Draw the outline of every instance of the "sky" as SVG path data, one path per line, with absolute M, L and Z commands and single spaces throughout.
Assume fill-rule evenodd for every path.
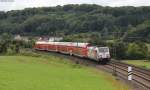
M 121 6 L 150 6 L 150 0 L 0 0 L 0 11 L 5 11 L 16 10 L 20 10 L 25 8 L 40 7 L 47 7 L 60 5 L 71 4 L 96 4 L 104 6 L 111 6 L 113 7 L 118 6 L 116 7 Z

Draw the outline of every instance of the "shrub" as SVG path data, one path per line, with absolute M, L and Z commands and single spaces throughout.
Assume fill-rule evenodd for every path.
M 132 43 L 128 45 L 128 49 L 127 49 L 126 53 L 129 59 L 144 59 L 148 57 L 148 51 L 147 46 L 143 43 Z
M 5 54 L 10 55 L 14 55 L 15 53 L 13 49 L 9 48 L 7 49 L 7 53 Z
M 22 49 L 19 54 L 25 56 L 37 57 L 41 57 L 41 55 L 37 53 L 35 53 L 31 51 L 24 50 Z

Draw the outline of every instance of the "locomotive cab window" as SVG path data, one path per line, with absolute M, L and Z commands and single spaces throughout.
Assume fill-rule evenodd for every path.
M 109 48 L 105 47 L 106 48 L 99 48 L 99 52 L 109 52 Z

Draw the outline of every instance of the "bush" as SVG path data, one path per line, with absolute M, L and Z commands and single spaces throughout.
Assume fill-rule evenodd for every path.
M 121 42 L 117 42 L 119 43 L 116 43 L 115 47 L 116 51 L 116 58 L 119 59 L 125 59 L 126 57 L 126 51 L 127 47 L 125 43 Z
M 25 48 L 32 48 L 35 42 L 36 41 L 31 40 L 27 41 L 19 40 L 14 40 L 11 38 L 7 38 L 8 36 L 7 35 L 3 35 L 3 36 L 0 40 L 0 53 L 5 54 L 9 54 L 7 55 L 20 53 L 20 49 Z
M 41 55 L 37 53 L 31 52 L 33 51 L 24 50 L 22 49 L 19 54 L 25 56 L 37 57 L 41 57 Z
M 132 43 L 128 45 L 128 48 L 126 52 L 128 58 L 131 59 L 144 59 L 148 57 L 148 51 L 147 46 L 143 43 Z
M 111 55 L 113 58 L 120 59 L 125 59 L 126 58 L 126 54 L 127 46 L 126 44 L 120 41 L 116 41 L 118 42 L 109 43 L 108 45 L 110 48 Z
M 17 52 L 14 52 L 14 50 L 10 48 L 8 48 L 7 51 L 7 53 L 5 54 L 9 55 L 13 55 Z

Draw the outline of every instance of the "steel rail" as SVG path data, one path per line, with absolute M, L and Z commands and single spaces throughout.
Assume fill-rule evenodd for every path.
M 111 65 L 113 70 L 113 65 L 114 63 L 116 68 L 117 66 L 117 69 L 119 69 L 123 71 L 123 72 L 127 72 L 127 69 L 123 69 L 126 68 L 129 66 L 133 66 L 133 70 L 136 70 L 133 72 L 133 76 L 134 75 L 138 78 L 135 78 L 137 79 L 133 78 L 134 81 L 142 85 L 148 89 L 149 90 L 150 90 L 150 77 L 149 79 L 150 76 L 146 74 L 149 74 L 150 72 L 150 71 L 146 69 L 146 70 L 142 68 L 142 70 L 140 67 L 136 67 L 136 66 L 124 63 L 116 61 L 110 61 L 112 62 L 108 65 Z M 117 71 L 119 73 L 123 73 L 118 71 Z M 138 79 L 142 79 L 143 80 L 138 80 Z M 147 82 L 149 84 L 146 84 Z M 141 73 L 143 74 L 138 74 Z M 145 81 L 146 83 L 144 83 Z

